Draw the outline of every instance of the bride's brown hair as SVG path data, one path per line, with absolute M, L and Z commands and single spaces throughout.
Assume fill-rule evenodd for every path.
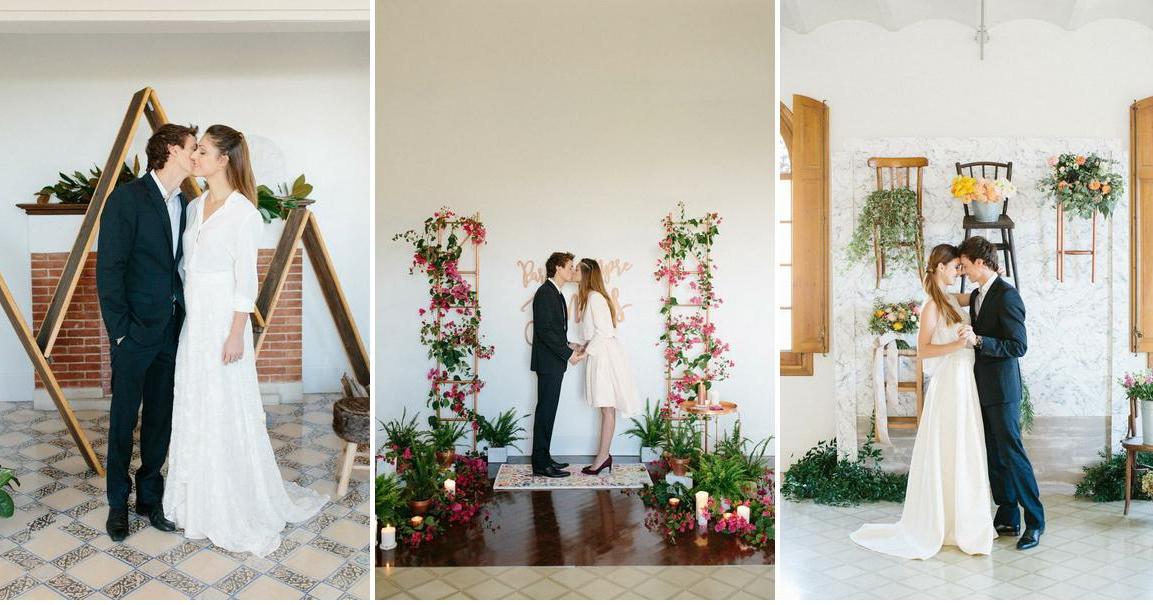
M 936 273 L 938 265 L 946 265 L 959 257 L 958 248 L 949 244 L 938 244 L 932 251 L 929 257 L 923 281 L 924 290 L 935 304 L 939 312 L 949 324 L 957 324 L 962 322 L 962 318 L 954 306 L 948 302 L 946 293 L 941 289 L 936 280 Z
M 228 158 L 226 169 L 227 178 L 231 187 L 242 194 L 255 206 L 259 207 L 256 186 L 251 166 L 249 149 L 243 133 L 225 125 L 217 124 L 209 127 L 204 133 L 213 141 L 220 153 Z
M 591 291 L 596 291 L 603 295 L 609 306 L 611 320 L 615 329 L 617 325 L 616 310 L 613 303 L 606 290 L 601 270 L 597 261 L 589 258 L 582 258 L 579 264 L 581 275 L 578 287 L 577 308 L 582 317 L 586 308 L 588 297 Z

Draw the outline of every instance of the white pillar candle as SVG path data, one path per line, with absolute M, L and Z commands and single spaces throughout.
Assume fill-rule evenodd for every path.
M 698 526 L 703 527 L 708 523 L 704 516 L 704 511 L 707 509 L 708 493 L 704 491 L 699 491 L 695 493 L 697 521 Z
M 715 391 L 711 391 L 709 395 L 709 400 L 712 405 L 717 405 L 720 401 L 719 395 Z
M 737 515 L 743 519 L 747 522 L 750 521 L 750 507 L 743 505 L 739 505 L 737 508 Z
M 384 550 L 391 550 L 396 548 L 396 528 L 390 525 L 387 525 L 382 528 L 380 534 L 381 548 Z
M 446 479 L 444 482 L 444 487 L 446 491 L 449 495 L 454 495 L 456 490 L 456 482 L 452 479 Z

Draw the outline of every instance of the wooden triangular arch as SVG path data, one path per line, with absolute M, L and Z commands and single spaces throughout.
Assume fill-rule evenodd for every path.
M 85 432 L 79 423 L 48 362 L 96 235 L 102 210 L 115 184 L 141 115 L 145 116 L 153 130 L 169 122 L 153 88 L 147 87 L 134 94 L 85 214 L 78 234 L 41 326 L 35 337 L 0 274 L 0 303 L 88 466 L 101 477 L 105 471 Z M 259 292 L 253 319 L 254 343 L 259 357 L 267 326 L 273 316 L 297 246 L 302 240 L 358 381 L 367 387 L 370 383 L 368 356 L 321 235 L 315 215 L 305 207 L 291 210 L 267 274 Z M 180 185 L 187 196 L 196 197 L 202 192 L 195 181 L 189 177 Z

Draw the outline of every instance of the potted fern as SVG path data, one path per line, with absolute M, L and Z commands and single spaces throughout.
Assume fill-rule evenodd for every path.
M 412 456 L 402 476 L 405 486 L 405 492 L 411 512 L 415 515 L 425 515 L 430 507 L 440 485 L 440 477 L 441 469 L 437 459 L 437 451 L 433 444 L 425 441 L 418 441 L 412 447 Z
M 521 419 L 527 418 L 529 414 L 517 418 L 513 409 L 507 409 L 491 421 L 482 416 L 478 417 L 478 439 L 486 443 L 487 460 L 491 463 L 507 463 L 507 451 L 510 446 L 523 453 L 514 443 L 520 439 L 519 434 L 524 433 L 524 428 L 519 423 Z
M 651 407 L 647 398 L 644 415 L 639 419 L 635 418 L 631 419 L 632 427 L 623 433 L 638 439 L 640 443 L 640 459 L 642 463 L 652 462 L 658 460 L 660 456 L 658 450 L 667 428 L 668 421 L 661 413 L 661 408 L 659 399 L 655 407 Z
M 18 486 L 21 484 L 15 476 L 15 471 L 12 469 L 0 467 L 0 518 L 9 518 L 13 516 L 15 507 L 13 498 L 8 492 L 3 489 L 13 482 Z
M 419 439 L 420 431 L 417 425 L 417 416 L 407 417 L 407 409 L 402 409 L 402 417 L 387 421 L 379 421 L 382 430 L 385 434 L 385 439 L 378 452 L 387 464 L 392 464 L 397 474 L 402 474 L 411 455 L 411 447 Z
M 385 474 L 376 476 L 374 502 L 378 524 L 382 526 L 390 525 L 398 528 L 405 519 L 403 513 L 405 504 L 402 486 L 395 474 Z
M 435 452 L 436 459 L 441 468 L 449 468 L 455 459 L 456 454 L 455 450 L 457 442 L 461 440 L 467 432 L 466 424 L 462 422 L 446 421 L 431 415 L 428 420 L 431 428 L 429 433 Z
M 696 425 L 697 417 L 692 415 L 677 423 L 670 422 L 661 444 L 670 467 L 670 472 L 677 476 L 685 476 L 693 458 L 698 455 L 700 444 L 700 432 Z

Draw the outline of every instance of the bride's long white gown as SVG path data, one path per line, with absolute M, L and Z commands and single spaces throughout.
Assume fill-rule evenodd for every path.
M 184 255 L 182 265 L 187 313 L 180 336 L 176 363 L 174 401 L 168 473 L 163 501 L 164 513 L 191 539 L 207 538 L 223 549 L 265 556 L 278 549 L 285 524 L 301 522 L 314 516 L 329 498 L 282 479 L 271 445 L 258 383 L 251 328 L 244 327 L 244 357 L 230 365 L 221 362 L 222 350 L 236 311 L 252 312 L 257 292 L 257 255 L 262 217 L 245 196 L 235 191 L 217 211 L 204 220 L 204 196 L 195 199 L 188 208 L 189 221 L 183 236 Z
M 927 559 L 936 554 L 943 545 L 955 545 L 968 554 L 989 554 L 997 536 L 994 530 L 982 416 L 973 372 L 974 356 L 972 349 L 965 348 L 942 357 L 925 359 L 925 372 L 931 375 L 911 459 L 907 490 L 901 520 L 894 524 L 867 524 L 850 535 L 861 546 L 883 553 L 911 559 Z M 956 325 L 946 326 L 942 318 L 930 341 L 934 344 L 946 344 L 956 339 Z M 949 301 L 959 312 L 964 322 L 968 323 L 969 317 L 950 296 Z

